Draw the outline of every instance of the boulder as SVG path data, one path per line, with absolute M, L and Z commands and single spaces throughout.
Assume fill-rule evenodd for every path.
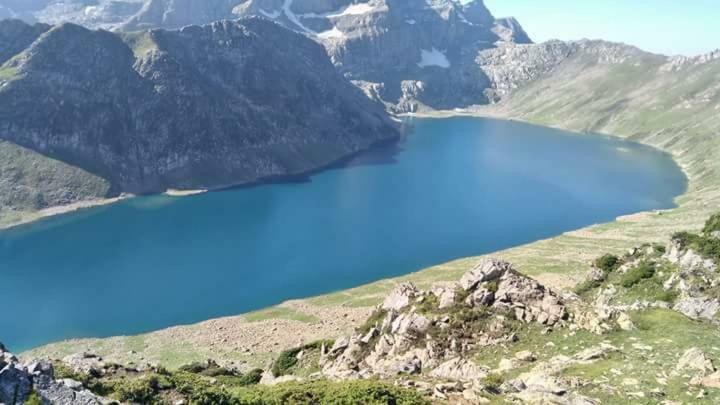
M 491 291 L 485 288 L 481 287 L 468 296 L 465 302 L 467 305 L 476 307 L 481 306 L 489 306 L 493 303 L 495 298 L 495 294 Z
M 0 371 L 0 404 L 7 404 L 22 403 L 30 394 L 33 388 L 32 381 L 28 373 L 16 363 L 6 364 Z
M 516 359 L 510 359 L 504 358 L 499 361 L 498 367 L 495 371 L 495 372 L 500 373 L 504 373 L 511 370 L 515 369 L 521 366 L 522 364 L 523 363 Z
M 463 275 L 459 283 L 462 288 L 467 291 L 474 290 L 481 282 L 492 281 L 497 279 L 507 272 L 512 270 L 513 268 L 510 263 L 493 258 L 483 258 L 469 271 Z
M 635 326 L 630 317 L 626 312 L 620 312 L 617 317 L 616 322 L 620 328 L 621 329 L 626 331 L 630 331 L 635 329 Z
M 15 356 L 9 353 L 0 345 L 0 357 L 5 364 L 0 371 L 0 404 L 19 404 L 24 402 L 33 390 L 41 397 L 44 403 L 56 405 L 98 405 L 107 401 L 85 389 L 81 383 L 70 379 L 55 380 L 53 366 L 49 361 L 42 361 L 32 362 L 26 365 L 21 365 Z
M 613 352 L 617 352 L 619 350 L 617 348 L 611 345 L 602 343 L 598 346 L 588 348 L 577 353 L 573 357 L 574 360 L 581 362 L 589 362 L 603 358 L 608 354 Z
M 391 331 L 394 334 L 412 337 L 417 337 L 421 336 L 427 331 L 431 324 L 431 321 L 425 316 L 414 313 L 408 313 L 406 314 L 401 314 L 392 322 Z
M 514 357 L 516 359 L 520 361 L 527 362 L 532 362 L 536 360 L 536 357 L 534 353 L 528 350 L 524 350 L 516 353 Z
M 705 270 L 711 272 L 717 272 L 717 265 L 712 260 L 703 258 L 703 257 L 691 249 L 685 248 L 679 240 L 672 240 L 666 248 L 666 252 L 663 257 L 672 263 L 676 264 L 684 271 L 690 271 Z
M 489 372 L 488 369 L 478 365 L 467 359 L 456 357 L 441 364 L 430 372 L 430 376 L 432 377 L 456 381 L 474 381 L 479 380 L 487 376 Z
M 720 372 L 715 372 L 713 373 L 708 375 L 701 378 L 699 382 L 702 385 L 708 388 L 711 388 L 720 389 Z
M 75 372 L 96 375 L 101 375 L 105 367 L 105 364 L 102 358 L 95 354 L 91 353 L 79 353 L 70 355 L 63 358 L 62 361 Z
M 673 309 L 693 319 L 703 319 L 712 320 L 720 309 L 720 301 L 707 297 L 691 297 L 687 296 L 677 301 L 673 307 Z
M 398 311 L 408 306 L 419 294 L 418 289 L 411 283 L 401 283 L 386 297 L 382 305 L 383 310 L 393 310 Z
M 454 289 L 448 288 L 436 288 L 431 292 L 438 298 L 439 304 L 438 309 L 446 309 L 452 307 L 455 303 L 456 293 Z
M 680 372 L 685 371 L 693 371 L 701 373 L 704 375 L 715 371 L 712 361 L 701 349 L 694 347 L 687 350 L 680 358 L 676 367 L 676 371 Z

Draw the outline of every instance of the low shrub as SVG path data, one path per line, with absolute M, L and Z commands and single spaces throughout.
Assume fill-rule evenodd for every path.
M 323 380 L 318 381 L 296 382 L 281 384 L 274 386 L 256 386 L 251 388 L 238 390 L 232 393 L 240 404 L 296 404 L 300 405 L 321 404 L 354 404 L 385 405 L 389 404 L 400 405 L 430 405 L 429 401 L 413 390 L 402 388 L 376 380 L 369 380 L 334 382 Z
M 254 369 L 242 375 L 238 380 L 238 385 L 245 386 L 253 385 L 257 384 L 261 381 L 264 371 L 261 369 Z
M 154 376 L 149 378 L 141 378 L 130 380 L 116 381 L 114 385 L 114 395 L 119 401 L 124 402 L 146 404 L 151 404 L 156 403 L 159 389 L 157 380 Z
M 706 258 L 710 259 L 716 262 L 716 263 L 720 263 L 720 239 L 715 238 L 711 237 L 705 237 L 698 240 L 695 246 L 699 254 Z
M 427 314 L 437 312 L 439 304 L 439 299 L 436 295 L 431 293 L 424 296 L 421 302 L 417 303 L 417 312 L 423 314 Z
M 41 405 L 43 404 L 43 400 L 41 396 L 35 391 L 33 390 L 23 404 L 28 405 Z
M 682 231 L 684 232 L 678 232 L 672 235 L 672 240 L 678 244 L 681 249 L 686 249 L 695 243 L 700 239 L 700 236 L 692 233 Z
M 193 363 L 186 365 L 180 367 L 179 370 L 195 374 L 199 374 L 211 377 L 224 376 L 230 376 L 237 375 L 237 372 L 224 368 L 220 366 L 212 360 L 209 360 L 205 363 L 193 362 Z
M 681 249 L 692 249 L 704 257 L 715 261 L 716 263 L 720 263 L 720 239 L 709 236 L 698 235 L 687 232 L 680 232 L 673 235 L 673 241 L 679 244 Z
M 613 272 L 619 268 L 622 264 L 621 260 L 617 256 L 610 254 L 606 254 L 595 260 L 594 266 L 608 274 Z
M 491 373 L 484 377 L 481 381 L 487 391 L 493 393 L 499 393 L 501 385 L 505 382 L 501 375 L 493 373 Z
M 576 286 L 574 289 L 575 294 L 579 295 L 583 295 L 601 286 L 602 282 L 594 280 L 585 280 Z
M 703 229 L 703 233 L 707 236 L 711 236 L 709 235 L 714 232 L 720 231 L 720 213 L 718 213 L 713 215 L 707 220 L 705 225 Z
M 642 280 L 650 278 L 654 276 L 656 270 L 654 265 L 648 262 L 644 262 L 629 270 L 622 278 L 620 283 L 623 287 L 627 288 L 631 288 Z
M 387 315 L 387 311 L 381 308 L 379 308 L 373 312 L 362 325 L 358 328 L 358 332 L 364 334 L 368 332 L 375 327 L 379 327 L 381 323 Z
M 324 345 L 327 347 L 331 346 L 334 342 L 330 340 L 322 340 L 305 345 L 301 347 L 291 349 L 281 352 L 280 354 L 273 364 L 271 371 L 276 378 L 285 375 L 290 374 L 291 369 L 298 363 L 298 355 L 301 351 L 314 350 L 319 350 Z

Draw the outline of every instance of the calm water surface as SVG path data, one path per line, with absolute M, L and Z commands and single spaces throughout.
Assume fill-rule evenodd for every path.
M 673 199 L 687 187 L 683 173 L 667 155 L 641 145 L 598 136 L 573 136 L 561 131 L 512 122 L 470 118 L 433 119 L 408 119 L 411 134 L 398 146 L 378 149 L 355 159 L 347 166 L 322 172 L 302 182 L 260 186 L 183 198 L 145 197 L 0 232 L 0 285 L 3 309 L 0 318 L 0 340 L 16 352 L 63 338 L 130 334 L 262 308 L 292 298 L 312 296 L 410 272 L 456 258 L 481 254 L 525 243 L 642 210 L 673 207 Z

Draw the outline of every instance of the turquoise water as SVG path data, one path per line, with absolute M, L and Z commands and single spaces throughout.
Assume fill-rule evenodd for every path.
M 481 254 L 533 241 L 637 211 L 673 207 L 673 197 L 685 191 L 686 179 L 669 156 L 647 147 L 606 137 L 569 135 L 561 131 L 512 122 L 470 118 L 433 119 L 408 119 L 406 139 L 397 146 L 382 147 L 354 159 L 347 165 L 319 173 L 299 182 L 258 186 L 182 198 L 159 196 L 138 198 L 76 214 L 58 217 L 0 233 L 0 286 L 4 306 L 0 318 L 0 340 L 16 352 L 63 338 L 132 334 L 261 308 L 293 298 L 308 297 L 407 273 L 456 258 Z

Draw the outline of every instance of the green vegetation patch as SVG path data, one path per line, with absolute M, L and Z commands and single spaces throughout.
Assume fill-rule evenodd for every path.
M 710 259 L 720 264 L 720 239 L 702 234 L 695 234 L 687 232 L 680 232 L 673 235 L 673 240 L 681 245 L 681 247 L 687 249 L 691 249 L 707 259 Z
M 283 307 L 274 307 L 250 313 L 243 316 L 244 319 L 249 322 L 257 322 L 274 319 L 282 319 L 293 320 L 306 323 L 315 323 L 320 321 L 317 317 L 300 312 L 291 308 Z
M 43 401 L 41 397 L 37 392 L 33 390 L 26 400 L 24 404 L 27 405 L 42 405 Z
M 0 80 L 8 80 L 18 75 L 18 71 L 16 68 L 8 66 L 1 66 L 0 69 Z
M 720 232 L 720 213 L 717 213 L 709 218 L 705 225 L 703 229 L 704 234 L 709 236 L 711 233 L 716 232 Z
M 274 386 L 258 386 L 247 389 L 232 390 L 233 395 L 239 400 L 238 404 L 266 404 L 270 405 L 291 404 L 305 405 L 324 404 L 352 405 L 356 404 L 373 405 L 385 405 L 389 404 L 402 405 L 430 405 L 429 401 L 413 390 L 402 388 L 376 380 L 334 382 L 321 380 L 308 382 L 282 384 Z
M 656 269 L 654 263 L 648 262 L 642 262 L 637 266 L 630 269 L 624 274 L 620 282 L 621 285 L 626 288 L 631 288 L 643 280 L 651 278 L 655 275 Z
M 384 320 L 388 313 L 387 311 L 381 308 L 379 308 L 374 311 L 358 329 L 358 333 L 359 332 L 364 334 L 369 332 L 373 328 L 379 328 L 383 320 Z
M 193 365 L 185 367 L 183 371 L 171 372 L 161 369 L 143 373 L 132 370 L 125 370 L 109 376 L 98 377 L 78 375 L 58 365 L 58 378 L 72 378 L 83 382 L 92 392 L 125 403 L 154 404 L 174 403 L 183 398 L 188 404 L 201 405 L 211 405 L 224 404 L 230 405 L 331 404 L 430 404 L 422 396 L 415 391 L 398 387 L 375 380 L 344 382 L 333 382 L 322 380 L 289 383 L 272 386 L 258 385 L 263 370 L 254 370 L 245 374 L 234 372 L 230 375 L 223 374 L 216 377 L 209 377 L 203 374 L 208 368 L 203 366 Z
M 663 284 L 673 273 L 677 271 L 677 267 L 663 259 L 664 248 L 659 245 L 646 244 L 621 257 L 610 255 L 605 255 L 594 261 L 594 266 L 602 271 L 604 275 L 603 280 L 588 279 L 575 286 L 574 292 L 580 296 L 588 297 L 601 287 L 613 286 L 618 290 L 618 294 L 612 299 L 616 302 L 629 304 L 639 301 L 648 301 L 652 302 L 661 301 L 671 303 L 676 300 L 678 293 L 672 290 L 666 291 Z M 622 272 L 618 271 L 626 263 L 636 263 L 631 267 Z
M 621 350 L 593 363 L 575 365 L 565 370 L 562 375 L 569 377 L 579 377 L 591 383 L 579 388 L 580 393 L 598 399 L 604 404 L 619 404 L 628 403 L 628 393 L 644 392 L 647 400 L 636 403 L 659 403 L 663 401 L 674 401 L 682 403 L 720 403 L 720 390 L 704 388 L 688 384 L 693 373 L 683 373 L 677 375 L 659 370 L 674 370 L 681 355 L 690 348 L 697 347 L 715 360 L 720 354 L 720 335 L 714 327 L 707 323 L 692 320 L 674 311 L 657 309 L 633 313 L 631 317 L 637 328 L 636 331 L 616 331 L 605 336 L 607 342 Z M 603 381 L 611 381 L 616 390 L 607 390 L 603 385 Z
M 320 351 L 323 346 L 330 347 L 335 343 L 330 340 L 322 340 L 299 347 L 291 349 L 281 352 L 273 364 L 271 371 L 275 377 L 293 374 L 298 375 L 298 369 L 312 368 L 314 372 L 317 369 Z
M 594 263 L 595 267 L 601 270 L 606 274 L 612 273 L 619 268 L 623 264 L 620 258 L 614 255 L 610 254 L 606 254 L 598 258 Z

